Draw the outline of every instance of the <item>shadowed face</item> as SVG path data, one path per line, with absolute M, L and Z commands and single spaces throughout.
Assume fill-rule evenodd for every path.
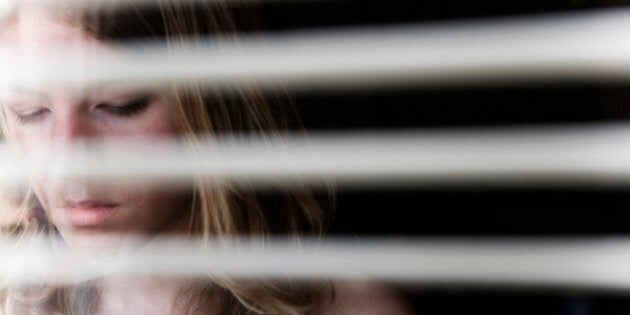
M 112 142 L 141 141 L 163 137 L 172 137 L 176 134 L 171 105 L 165 96 L 155 92 L 127 88 L 121 83 L 89 88 L 19 86 L 4 88 L 0 91 L 0 100 L 4 107 L 8 135 L 19 153 L 28 159 L 42 152 L 57 152 L 70 149 L 81 140 L 94 140 Z M 88 246 L 113 232 L 120 233 L 153 234 L 165 229 L 187 210 L 182 206 L 186 199 L 181 191 L 167 191 L 128 181 L 104 185 L 70 180 L 55 184 L 45 176 L 37 176 L 32 183 L 37 196 L 44 208 L 47 219 L 55 225 L 69 245 Z M 93 37 L 79 28 L 60 21 L 46 14 L 29 11 L 28 15 L 18 15 L 0 29 L 0 44 L 19 51 L 52 54 L 64 47 L 80 49 L 82 58 L 90 58 L 103 53 L 116 53 L 115 47 Z

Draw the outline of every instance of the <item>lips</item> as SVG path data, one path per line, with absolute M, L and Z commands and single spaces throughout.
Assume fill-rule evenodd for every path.
M 75 227 L 88 227 L 102 225 L 111 217 L 118 207 L 118 205 L 114 203 L 95 200 L 82 200 L 80 201 L 69 201 L 64 204 L 63 209 L 70 224 Z

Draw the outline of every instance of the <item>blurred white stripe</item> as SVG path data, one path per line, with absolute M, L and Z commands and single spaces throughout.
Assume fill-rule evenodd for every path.
M 75 151 L 63 153 L 43 151 L 29 154 L 32 171 L 47 173 L 58 178 L 77 177 L 116 181 L 124 179 L 136 179 L 171 185 L 189 182 L 192 176 L 208 176 L 215 179 L 255 185 L 262 187 L 300 183 L 304 185 L 320 185 L 331 182 L 350 186 L 389 185 L 432 185 L 448 184 L 469 185 L 492 184 L 515 185 L 524 184 L 559 185 L 589 184 L 593 185 L 630 184 L 630 126 L 623 124 L 603 124 L 605 125 L 534 128 L 454 129 L 438 131 L 343 132 L 314 134 L 307 136 L 228 136 L 201 140 L 197 152 L 184 149 L 181 144 L 166 141 L 150 143 L 86 143 L 84 147 L 77 144 Z M 0 153 L 1 181 L 19 180 L 25 160 L 13 157 L 6 146 Z
M 151 86 L 176 80 L 183 81 L 198 80 L 216 88 L 287 86 L 297 90 L 361 88 L 390 85 L 442 86 L 452 84 L 477 84 L 558 80 L 565 81 L 588 80 L 627 82 L 630 78 L 630 36 L 627 31 L 630 27 L 630 9 L 613 10 L 529 17 L 525 18 L 398 26 L 368 27 L 269 34 L 265 36 L 241 36 L 239 40 L 220 38 L 210 38 L 184 50 L 165 51 L 156 44 L 147 43 L 128 46 L 135 52 L 122 58 L 103 56 L 90 61 L 79 52 L 74 51 L 11 52 L 11 47 L 4 47 L 0 53 L 0 66 L 3 70 L 0 85 L 61 83 L 90 84 L 105 82 L 134 82 Z
M 3 0 L 5 6 L 13 8 L 18 5 L 25 5 L 41 4 L 61 6 L 79 9 L 85 8 L 88 9 L 93 9 L 107 7 L 124 7 L 132 5 L 135 7 L 156 7 L 161 3 L 199 3 L 205 5 L 211 5 L 215 4 L 224 5 L 242 5 L 269 3 L 295 2 L 297 3 L 316 2 L 335 1 L 333 0 L 83 0 L 79 1 L 71 0 Z
M 203 247 L 193 242 L 175 239 L 157 239 L 140 249 L 116 251 L 111 254 L 100 251 L 98 256 L 60 250 L 56 252 L 38 242 L 28 242 L 16 247 L 12 241 L 0 242 L 0 277 L 6 280 L 4 284 L 43 281 L 62 283 L 78 282 L 113 274 L 134 276 L 143 275 L 157 275 L 195 277 L 215 276 L 318 280 L 339 279 L 371 279 L 421 285 L 429 284 L 483 286 L 494 285 L 559 289 L 630 290 L 630 240 L 626 238 L 600 238 L 548 239 L 525 238 L 515 239 L 482 238 L 377 239 L 361 240 L 331 239 L 324 242 L 313 239 L 303 241 L 300 246 L 282 239 L 272 240 L 264 246 L 246 239 L 229 240 L 224 243 L 213 241 Z

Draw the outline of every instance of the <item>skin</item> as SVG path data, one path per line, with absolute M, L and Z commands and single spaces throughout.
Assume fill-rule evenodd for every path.
M 7 119 L 8 139 L 25 159 L 70 151 L 83 140 L 105 141 L 111 144 L 125 141 L 137 141 L 176 136 L 177 130 L 172 118 L 172 109 L 166 98 L 154 93 L 129 90 L 122 86 L 110 85 L 91 89 L 84 89 L 70 86 L 16 87 L 0 91 L 0 96 Z M 181 191 L 162 191 L 146 185 L 129 181 L 110 185 L 96 185 L 92 183 L 67 180 L 60 183 L 43 174 L 33 178 L 32 182 L 37 198 L 43 206 L 45 219 L 53 224 L 69 247 L 95 252 L 120 247 L 122 235 L 148 235 L 177 231 L 181 222 L 187 220 L 182 211 L 188 196 Z M 114 47 L 98 40 L 81 30 L 58 21 L 37 10 L 32 10 L 4 24 L 0 35 L 0 45 L 7 45 L 19 51 L 54 53 L 64 45 L 80 48 L 82 58 L 94 58 L 101 54 L 116 54 Z M 102 280 L 98 314 L 163 314 L 180 313 L 175 301 L 182 284 L 181 280 L 165 278 L 147 278 L 125 279 L 110 277 Z M 104 220 L 90 220 L 91 212 L 99 213 L 98 207 L 104 204 L 108 214 Z M 87 220 L 76 220 L 75 210 L 79 212 L 79 217 Z M 123 109 L 135 103 L 132 111 Z M 144 103 L 136 100 L 146 98 Z
M 0 96 L 7 117 L 8 137 L 21 155 L 26 159 L 70 151 L 83 140 L 106 141 L 113 144 L 124 141 L 140 141 L 161 137 L 175 137 L 176 128 L 172 118 L 172 109 L 167 100 L 159 95 L 131 90 L 113 84 L 90 89 L 67 86 L 35 87 L 14 87 L 1 92 Z M 33 184 L 37 197 L 44 207 L 46 218 L 55 225 L 66 242 L 72 247 L 88 247 L 107 241 L 107 235 L 131 233 L 138 234 L 153 234 L 169 228 L 182 217 L 181 209 L 186 200 L 181 191 L 159 191 L 152 187 L 129 181 L 105 186 L 91 183 L 66 180 L 61 184 L 44 174 L 36 177 Z M 114 48 L 69 25 L 54 20 L 44 15 L 30 12 L 5 26 L 0 34 L 0 44 L 10 46 L 20 51 L 53 53 L 63 45 L 81 48 L 83 58 L 89 58 L 101 54 L 117 53 Z M 90 220 L 91 212 L 98 216 L 101 205 L 107 207 L 107 220 Z
M 154 93 L 145 107 L 131 115 L 120 115 L 116 107 L 124 106 L 138 96 L 137 92 L 113 85 L 96 89 L 83 89 L 64 86 L 54 87 L 20 87 L 0 92 L 0 99 L 4 104 L 8 120 L 8 137 L 20 154 L 27 158 L 71 150 L 83 139 L 100 140 L 109 142 L 138 141 L 163 137 L 176 137 L 177 129 L 172 119 L 172 109 L 166 98 Z M 188 197 L 181 191 L 165 191 L 131 182 L 102 186 L 86 182 L 66 181 L 60 184 L 44 175 L 33 178 L 33 184 L 37 197 L 45 210 L 46 219 L 53 223 L 70 248 L 89 248 L 98 251 L 120 241 L 116 236 L 128 233 L 150 235 L 178 230 L 178 226 L 188 218 L 181 211 Z M 83 58 L 92 58 L 101 53 L 117 53 L 113 47 L 92 37 L 81 30 L 30 9 L 28 14 L 20 15 L 2 27 L 0 34 L 0 45 L 8 45 L 21 51 L 53 53 L 62 46 L 72 45 L 81 49 Z M 179 314 L 182 309 L 175 302 L 183 281 L 170 278 L 146 278 L 120 279 L 114 276 L 103 279 L 100 294 L 98 314 Z M 323 314 L 408 314 L 408 309 L 401 299 L 387 288 L 367 282 L 335 284 L 337 299 Z M 86 200 L 95 200 L 116 206 L 110 216 L 96 224 L 76 224 L 68 213 L 68 204 L 78 204 Z

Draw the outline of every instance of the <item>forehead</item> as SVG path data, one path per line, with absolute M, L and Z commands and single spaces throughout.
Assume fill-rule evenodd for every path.
M 17 61 L 9 73 L 8 79 L 10 84 L 19 84 L 37 90 L 50 88 L 51 83 L 62 85 L 66 88 L 82 90 L 82 84 L 57 82 L 54 75 L 57 71 L 63 71 L 67 74 L 75 74 L 82 78 L 89 73 L 87 65 L 99 66 L 109 57 L 119 57 L 121 52 L 110 43 L 105 42 L 96 38 L 82 28 L 78 18 L 72 19 L 69 14 L 63 14 L 38 9 L 28 10 L 15 11 L 10 19 L 0 22 L 0 52 L 6 53 Z M 40 75 L 47 80 L 40 81 Z
M 58 47 L 80 47 L 84 49 L 90 49 L 107 50 L 108 46 L 107 44 L 97 39 L 80 27 L 80 23 L 67 15 L 65 16 L 59 13 L 48 11 L 42 8 L 25 8 L 18 11 L 9 19 L 1 23 L 0 32 L 0 44 L 6 48 L 27 49 L 48 49 Z

